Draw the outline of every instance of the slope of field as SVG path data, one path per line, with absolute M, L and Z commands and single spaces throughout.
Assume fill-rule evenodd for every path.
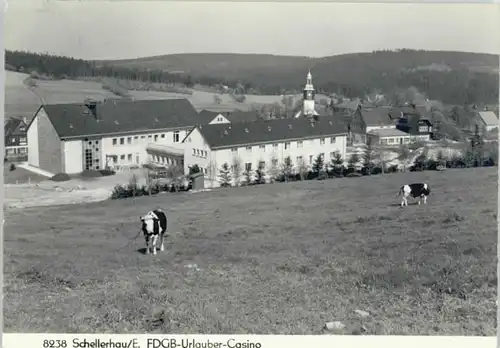
M 496 331 L 496 254 L 497 168 L 474 169 L 394 174 L 382 176 L 268 185 L 191 194 L 171 194 L 120 201 L 110 201 L 80 205 L 29 208 L 5 212 L 4 313 L 5 332 L 105 332 L 308 334 L 321 334 L 325 322 L 337 320 L 345 324 L 344 334 L 494 335 Z M 168 210 L 170 235 L 167 239 L 166 250 L 155 257 L 143 255 L 143 238 L 133 239 L 138 233 L 138 215 L 157 206 Z M 427 205 L 399 208 L 395 194 L 402 183 L 424 181 L 429 182 L 432 192 Z M 368 312 L 369 316 L 361 317 L 354 312 L 358 309 Z
M 30 75 L 9 71 L 5 71 L 6 81 L 5 108 L 7 117 L 16 116 L 32 117 L 43 101 L 48 104 L 53 103 L 63 103 L 82 102 L 87 98 L 92 98 L 98 100 L 102 100 L 106 98 L 120 98 L 111 92 L 103 89 L 101 83 L 89 81 L 59 80 L 36 80 L 37 86 L 31 90 L 22 82 Z
M 13 116 L 22 117 L 31 117 L 41 104 L 40 100 L 33 92 L 29 90 L 27 86 L 23 84 L 23 80 L 29 75 L 26 74 L 8 71 L 5 71 L 5 119 Z

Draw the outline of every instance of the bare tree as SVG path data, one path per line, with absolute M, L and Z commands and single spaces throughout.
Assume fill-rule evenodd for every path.
M 242 166 L 241 159 L 238 157 L 234 157 L 232 162 L 231 169 L 233 175 L 234 185 L 235 186 L 239 186 L 242 173 Z
M 269 174 L 271 178 L 271 182 L 273 182 L 276 178 L 280 172 L 279 166 L 278 165 L 276 159 L 272 159 L 269 168 Z
M 398 158 L 403 164 L 403 171 L 406 171 L 406 163 L 409 158 L 410 158 L 411 154 L 410 149 L 405 145 L 401 145 L 398 149 Z
M 289 179 L 292 174 L 293 170 L 293 164 L 290 156 L 287 156 L 284 161 L 281 168 L 282 173 L 286 182 L 288 182 Z
M 308 168 L 304 161 L 300 161 L 298 164 L 298 171 L 300 178 L 302 181 L 306 179 L 308 175 Z
M 207 170 L 208 177 L 210 181 L 210 188 L 213 188 L 213 184 L 216 179 L 217 179 L 218 171 L 217 165 L 214 161 L 210 161 L 208 165 Z
M 166 172 L 168 178 L 171 179 L 171 183 L 175 189 L 178 189 L 183 182 L 184 180 L 184 170 L 182 166 L 173 164 L 169 166 L 168 165 Z

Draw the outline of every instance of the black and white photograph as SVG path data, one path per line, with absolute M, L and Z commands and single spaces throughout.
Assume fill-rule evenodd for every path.
M 288 2 L 72 1 L 9 0 L 4 19 L 5 65 L 3 279 L 3 321 L 5 333 L 214 334 L 495 336 L 497 323 L 497 242 L 500 16 L 496 4 Z

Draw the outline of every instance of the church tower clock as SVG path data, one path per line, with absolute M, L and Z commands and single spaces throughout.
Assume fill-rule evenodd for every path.
M 306 82 L 303 93 L 303 115 L 306 116 L 311 116 L 315 114 L 315 92 L 314 87 L 312 83 L 312 76 L 310 70 L 307 75 Z

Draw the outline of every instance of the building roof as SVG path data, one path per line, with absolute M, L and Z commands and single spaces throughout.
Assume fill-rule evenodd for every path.
M 361 105 L 361 100 L 358 98 L 354 98 L 356 99 L 346 102 L 342 102 L 338 104 L 334 105 L 334 108 L 339 108 L 346 109 L 354 111 L 356 111 L 359 105 Z
M 244 123 L 204 125 L 198 128 L 200 132 L 211 147 L 230 147 L 271 142 L 280 142 L 294 139 L 313 138 L 343 134 L 347 133 L 346 125 L 333 117 L 320 117 L 315 123 L 305 118 L 289 119 L 261 120 L 254 122 Z
M 201 124 L 201 119 L 192 104 L 186 99 L 167 99 L 163 100 L 113 101 L 96 102 L 96 117 L 85 103 L 43 105 L 41 108 L 45 110 L 58 135 L 63 138 L 133 132 L 177 128 L 184 128 Z
M 149 151 L 157 152 L 161 153 L 172 154 L 181 156 L 184 155 L 184 149 L 178 148 L 172 146 L 168 146 L 160 144 L 151 143 L 147 145 L 146 150 Z
M 479 111 L 478 113 L 486 125 L 497 125 L 499 124 L 499 120 L 496 114 L 492 111 Z
M 229 112 L 225 117 L 231 122 L 235 123 L 238 122 L 253 122 L 259 120 L 259 119 L 258 115 L 256 111 L 241 111 L 237 111 Z
M 243 122 L 253 122 L 259 120 L 258 115 L 256 111 L 247 111 L 235 110 L 231 112 L 218 112 L 206 110 L 202 110 L 199 114 L 201 118 L 205 121 L 204 124 L 207 124 L 213 120 L 217 115 L 222 115 L 232 123 Z
M 395 125 L 397 119 L 391 119 L 389 113 L 391 109 L 390 107 L 387 107 L 380 107 L 368 108 L 362 109 L 361 114 L 366 125 L 367 126 L 384 126 Z
M 397 129 L 379 129 L 368 132 L 368 134 L 372 134 L 381 137 L 395 137 L 408 136 L 409 134 Z

